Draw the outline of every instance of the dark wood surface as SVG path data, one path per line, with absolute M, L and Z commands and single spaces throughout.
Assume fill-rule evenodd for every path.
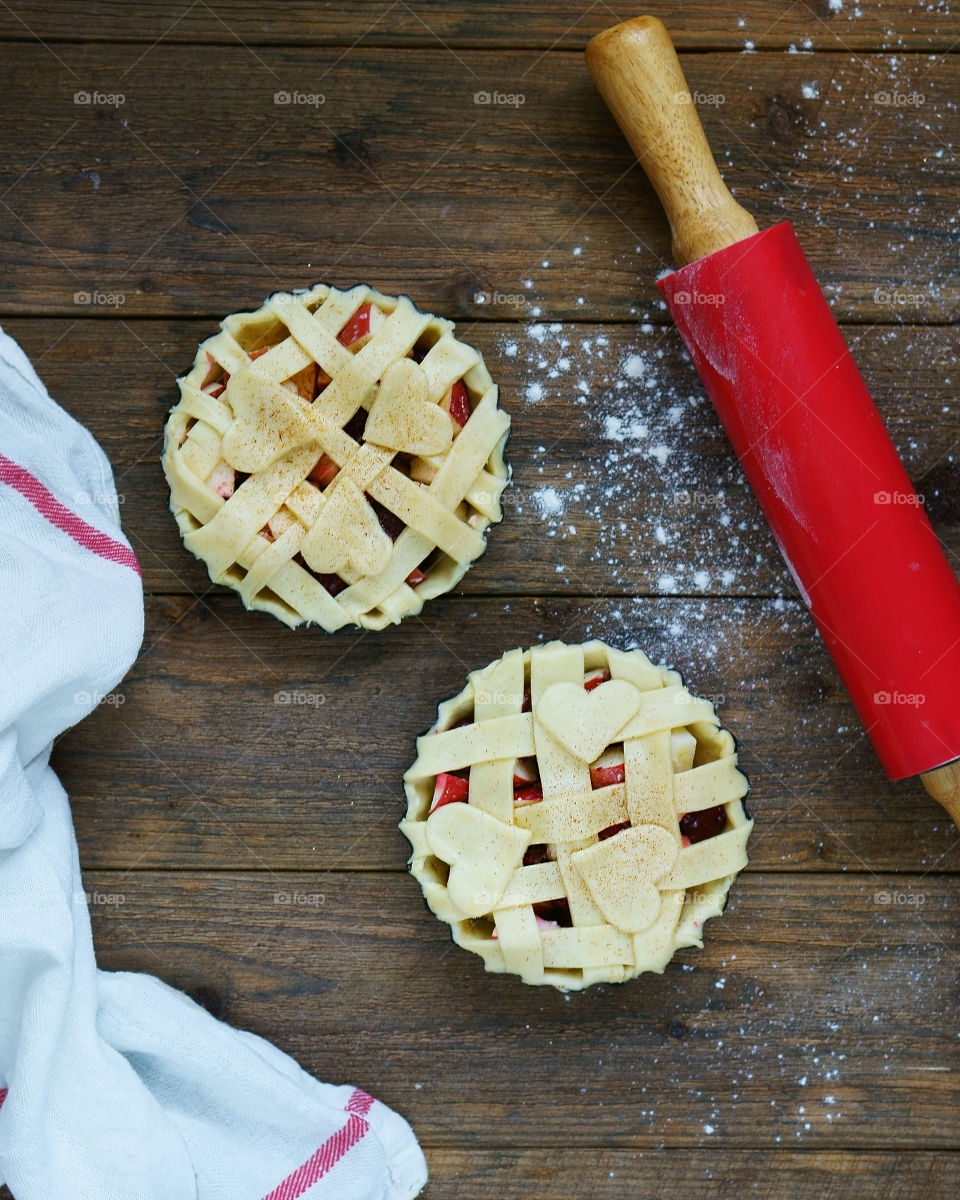
M 231 1022 L 274 1039 L 320 1077 L 362 1085 L 407 1115 L 425 1144 L 436 1200 L 639 1197 L 954 1197 L 960 1188 L 957 832 L 917 784 L 886 781 L 656 296 L 654 277 L 668 265 L 668 237 L 656 201 L 592 88 L 580 54 L 588 36 L 632 12 L 600 3 L 110 4 L 24 1 L 0 7 L 0 128 L 5 164 L 0 212 L 0 319 L 30 354 L 54 396 L 93 430 L 115 465 L 125 527 L 144 568 L 147 632 L 140 657 L 110 703 L 59 741 L 54 761 L 70 794 L 91 896 L 101 965 L 155 972 Z M 483 973 L 429 914 L 404 866 L 402 775 L 438 701 L 460 689 L 465 674 L 516 644 L 597 636 L 642 647 L 716 701 L 751 781 L 752 860 L 700 952 L 683 952 L 664 974 L 567 998 Z M 197 345 L 226 313 L 315 280 L 367 281 L 452 317 L 484 354 L 514 419 L 506 519 L 458 592 L 384 634 L 291 632 L 215 586 L 179 543 L 159 465 L 162 422 Z M 960 19 L 936 4 L 743 1 L 735 5 L 653 6 L 675 34 L 693 88 L 709 98 L 700 109 L 728 182 L 762 225 L 791 217 L 953 563 L 960 561 L 957 393 L 959 55 Z M 523 94 L 522 106 L 474 104 L 476 91 Z M 325 96 L 322 105 L 275 105 L 278 90 Z M 75 103 L 75 92 L 123 96 L 123 104 Z M 309 705 L 277 704 L 282 691 L 312 696 Z

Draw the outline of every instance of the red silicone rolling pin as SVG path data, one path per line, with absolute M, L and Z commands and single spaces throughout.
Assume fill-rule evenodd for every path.
M 759 233 L 751 216 L 735 202 L 719 176 L 668 33 L 657 19 L 642 16 L 599 34 L 586 49 L 593 79 L 655 188 L 669 219 L 678 270 L 660 281 L 660 289 L 792 573 L 890 778 L 917 776 L 960 826 L 960 588 L 789 223 L 783 222 Z

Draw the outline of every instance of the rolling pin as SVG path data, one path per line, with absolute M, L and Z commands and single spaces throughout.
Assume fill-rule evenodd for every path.
M 671 226 L 673 255 L 679 268 L 657 284 L 772 530 L 803 601 L 813 617 L 887 774 L 894 780 L 916 775 L 960 827 L 960 587 L 788 221 L 760 232 L 752 217 L 734 200 L 719 175 L 669 35 L 657 19 L 642 16 L 609 29 L 591 40 L 585 55 L 594 81 L 655 189 Z

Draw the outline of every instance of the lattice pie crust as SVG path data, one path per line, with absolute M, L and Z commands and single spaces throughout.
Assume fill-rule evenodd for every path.
M 412 845 L 411 867 L 434 914 L 451 925 L 454 941 L 484 958 L 487 971 L 516 973 L 526 982 L 577 990 L 597 982 L 620 982 L 646 971 L 661 972 L 679 947 L 700 946 L 703 921 L 721 913 L 731 882 L 747 862 L 746 845 L 752 825 L 742 805 L 748 782 L 737 769 L 734 738 L 720 726 L 711 702 L 691 696 L 678 673 L 653 665 L 641 651 L 622 652 L 594 640 L 579 647 L 553 642 L 528 651 L 512 650 L 484 670 L 471 673 L 466 689 L 439 707 L 437 725 L 418 741 L 418 757 L 404 778 L 409 807 L 401 828 Z
M 171 505 L 187 547 L 207 564 L 212 580 L 234 587 L 247 608 L 266 610 L 292 627 L 308 620 L 333 631 L 350 622 L 376 630 L 420 611 L 425 600 L 451 589 L 485 548 L 485 530 L 501 518 L 500 496 L 510 476 L 503 455 L 510 420 L 498 406 L 498 393 L 478 351 L 454 339 L 452 322 L 419 311 L 406 297 L 390 298 L 361 285 L 345 292 L 321 284 L 307 291 L 272 296 L 258 311 L 227 316 L 218 334 L 201 345 L 191 372 L 179 381 L 181 398 L 167 421 L 163 465 L 171 490 Z

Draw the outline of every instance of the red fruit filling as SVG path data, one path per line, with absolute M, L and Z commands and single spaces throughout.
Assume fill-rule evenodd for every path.
M 514 790 L 514 805 L 523 805 L 537 803 L 543 799 L 543 792 L 540 784 L 535 784 Z
M 449 414 L 459 428 L 463 428 L 471 414 L 469 398 L 465 384 L 462 380 L 454 383 L 451 390 L 448 408 Z
M 605 840 L 630 827 L 630 822 L 621 822 L 606 828 L 598 833 L 599 840 Z
M 430 814 L 447 804 L 467 801 L 469 790 L 469 781 L 464 777 L 450 773 L 442 773 L 437 776 L 432 803 L 429 812 Z
M 374 332 L 387 319 L 385 312 L 368 303 L 361 306 L 344 327 L 338 336 L 340 343 L 352 351 L 357 352 L 365 346 Z
M 335 574 L 319 574 L 315 576 L 325 589 L 333 596 L 337 595 L 348 587 L 348 583 L 339 576 Z
M 567 898 L 560 898 L 555 900 L 540 902 L 533 905 L 534 912 L 538 918 L 548 921 L 555 922 L 558 927 L 565 928 L 571 928 L 573 923 Z
M 592 788 L 596 789 L 625 782 L 625 767 L 623 763 L 604 766 L 593 766 L 590 770 Z
M 395 542 L 406 526 L 403 520 L 367 494 L 367 499 L 376 512 L 382 529 Z
M 405 583 L 412 588 L 424 583 L 429 576 L 418 568 L 415 568 L 406 578 Z
M 549 862 L 556 862 L 556 856 L 555 847 L 549 844 L 541 843 L 534 843 L 529 846 L 525 852 L 523 860 L 523 866 L 537 865 Z
M 364 429 L 368 416 L 368 411 L 360 407 L 344 428 L 344 432 L 356 442 L 362 442 Z
M 611 676 L 609 671 L 605 669 L 596 669 L 587 672 L 584 679 L 584 691 L 591 691 L 605 682 L 610 680 Z
M 339 472 L 339 467 L 328 455 L 324 453 L 309 474 L 308 478 L 322 488 L 327 487 L 333 480 Z
M 539 780 L 536 758 L 521 758 L 516 761 L 513 777 L 514 789 L 522 788 Z
M 690 843 L 695 844 L 722 833 L 726 825 L 726 815 L 723 805 L 696 812 L 685 814 L 680 817 L 679 824 L 682 836 L 688 839 Z

